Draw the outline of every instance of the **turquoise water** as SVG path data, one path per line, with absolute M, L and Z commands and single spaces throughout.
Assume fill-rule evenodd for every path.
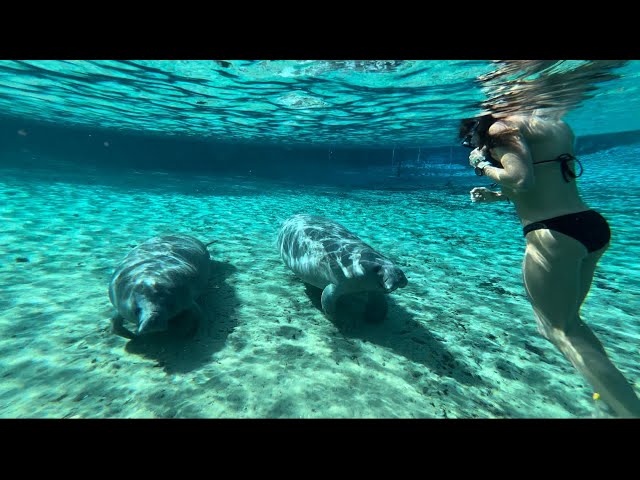
M 30 118 L 62 125 L 102 128 L 135 134 L 190 137 L 232 142 L 259 142 L 283 144 L 376 146 L 439 146 L 453 144 L 458 119 L 478 114 L 476 105 L 486 97 L 475 79 L 494 68 L 486 61 L 372 61 L 368 62 L 288 61 L 117 61 L 48 61 L 0 61 L 0 106 L 5 114 L 19 119 Z M 579 136 L 640 129 L 639 61 L 632 61 L 615 71 L 623 76 L 614 82 L 601 84 L 596 96 L 566 117 Z
M 0 101 L 6 114 L 0 125 L 0 390 L 0 418 L 586 418 L 608 415 L 592 398 L 592 388 L 536 330 L 531 308 L 524 295 L 520 271 L 524 242 L 518 220 L 510 204 L 474 205 L 469 202 L 469 188 L 487 184 L 466 167 L 464 150 L 454 144 L 457 119 L 475 114 L 473 104 L 483 99 L 472 78 L 492 70 L 487 62 L 404 62 L 339 64 L 323 62 L 110 62 L 0 61 Z M 585 200 L 609 219 L 614 239 L 599 268 L 582 313 L 616 364 L 639 392 L 640 298 L 637 231 L 640 214 L 640 182 L 635 173 L 640 144 L 637 90 L 640 61 L 621 67 L 621 78 L 599 85 L 593 96 L 566 117 L 577 133 L 585 174 L 578 180 Z M 112 271 L 133 246 L 157 234 L 185 233 L 210 242 L 214 268 L 210 288 L 202 301 L 205 317 L 194 338 L 154 337 L 129 340 L 110 333 L 113 308 L 106 293 Z M 389 295 L 389 317 L 379 325 L 361 321 L 356 307 L 346 309 L 336 321 L 329 320 L 318 307 L 319 299 L 285 268 L 273 243 L 280 222 L 293 213 L 317 214 L 337 220 L 402 267 L 410 285 Z M 402 171 L 397 170 L 401 146 L 406 147 Z

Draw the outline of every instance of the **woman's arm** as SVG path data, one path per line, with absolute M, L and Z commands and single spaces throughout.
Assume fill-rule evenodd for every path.
M 499 145 L 492 148 L 490 152 L 494 159 L 498 160 L 503 167 L 485 166 L 482 170 L 483 175 L 502 186 L 515 191 L 524 191 L 529 189 L 533 186 L 535 181 L 531 156 L 529 149 L 521 134 L 517 131 L 500 122 L 496 122 L 490 128 L 488 133 L 490 137 L 498 138 Z M 508 139 L 503 140 L 504 136 Z

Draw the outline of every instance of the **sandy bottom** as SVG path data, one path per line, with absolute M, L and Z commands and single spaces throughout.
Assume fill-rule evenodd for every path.
M 593 400 L 591 388 L 564 358 L 537 333 L 531 308 L 524 295 L 520 271 L 524 242 L 512 205 L 471 205 L 466 184 L 476 180 L 469 171 L 459 183 L 443 180 L 432 187 L 357 189 L 274 183 L 247 178 L 181 177 L 160 173 L 78 171 L 61 167 L 49 170 L 2 168 L 0 176 L 0 417 L 91 418 L 225 417 L 256 418 L 565 418 L 607 415 Z M 207 317 L 192 339 L 168 334 L 129 341 L 110 332 L 111 305 L 106 292 L 112 271 L 131 247 L 155 235 L 180 232 L 214 243 L 210 249 L 215 266 L 210 289 L 201 301 Z M 319 310 L 319 297 L 284 267 L 273 244 L 279 222 L 294 213 L 320 214 L 338 221 L 404 268 L 410 285 L 389 295 L 389 317 L 381 324 L 366 323 L 347 304 L 339 320 L 331 321 Z M 640 338 L 639 184 L 621 190 L 620 185 L 639 181 L 624 169 L 604 177 L 597 165 L 607 159 L 604 153 L 585 160 L 584 191 L 586 200 L 609 218 L 615 243 L 604 258 L 582 312 L 617 365 L 639 391 L 638 347 Z M 620 151 L 611 153 L 622 157 L 632 152 Z

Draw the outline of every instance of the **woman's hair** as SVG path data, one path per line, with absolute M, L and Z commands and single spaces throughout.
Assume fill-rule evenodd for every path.
M 476 126 L 478 122 L 477 118 L 467 118 L 461 120 L 459 128 L 458 139 L 461 140 L 470 135 L 472 131 Z
M 487 144 L 488 137 L 488 129 L 497 119 L 490 114 L 477 117 L 464 119 L 461 121 L 459 131 L 459 138 L 471 140 L 474 135 L 477 135 L 478 143 L 472 146 L 481 147 Z
M 507 128 L 503 129 L 500 133 L 489 136 L 489 130 L 492 125 L 501 120 L 488 113 L 487 115 L 479 116 L 480 117 L 469 118 L 461 120 L 459 131 L 459 139 L 463 139 L 477 134 L 477 147 L 481 148 L 486 145 L 489 148 L 512 145 L 516 144 L 519 135 L 519 131 L 516 127 L 511 127 L 506 124 Z

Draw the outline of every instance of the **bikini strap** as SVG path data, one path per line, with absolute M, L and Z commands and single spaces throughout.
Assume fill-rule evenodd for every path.
M 564 181 L 568 183 L 571 179 L 575 179 L 579 177 L 583 174 L 583 166 L 578 158 L 570 154 L 562 154 L 555 159 L 561 162 L 561 169 Z M 575 160 L 579 166 L 581 170 L 577 174 L 571 171 L 568 164 L 570 160 Z
M 569 182 L 573 179 L 577 178 L 581 176 L 583 172 L 583 166 L 578 158 L 570 154 L 564 153 L 553 159 L 536 162 L 535 161 L 534 165 L 545 163 L 554 162 L 561 162 L 561 171 L 565 182 Z M 580 168 L 580 172 L 577 174 L 575 174 L 569 169 L 568 162 L 575 159 Z

